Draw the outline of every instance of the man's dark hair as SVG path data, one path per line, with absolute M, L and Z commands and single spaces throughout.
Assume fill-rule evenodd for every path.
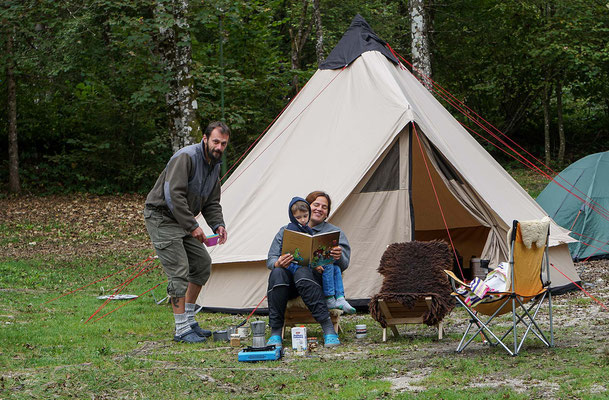
M 219 128 L 222 134 L 230 136 L 231 132 L 229 127 L 223 122 L 219 121 L 214 121 L 209 124 L 206 129 L 204 133 L 205 137 L 209 139 L 209 137 L 211 133 L 214 129 Z

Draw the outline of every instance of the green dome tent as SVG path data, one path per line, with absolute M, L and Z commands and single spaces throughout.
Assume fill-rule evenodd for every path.
M 607 256 L 609 252 L 609 193 L 609 151 L 586 156 L 572 164 L 564 170 L 551 182 L 547 186 L 536 199 L 552 219 L 561 226 L 572 231 L 571 236 L 575 237 L 579 242 L 569 244 L 570 253 L 574 260 L 584 259 L 591 256 Z

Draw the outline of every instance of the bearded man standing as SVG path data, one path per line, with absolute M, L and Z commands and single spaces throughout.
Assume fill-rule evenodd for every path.
M 196 300 L 211 271 L 211 258 L 206 249 L 207 238 L 194 217 L 200 212 L 212 230 L 219 235 L 219 244 L 226 243 L 227 237 L 220 201 L 220 166 L 221 157 L 229 141 L 230 129 L 222 122 L 212 122 L 206 129 L 201 143 L 186 146 L 178 151 L 172 156 L 147 197 L 144 212 L 146 227 L 168 280 L 167 292 L 170 297 L 175 321 L 174 341 L 189 343 L 204 342 L 212 333 L 208 330 L 202 329 L 194 319 Z

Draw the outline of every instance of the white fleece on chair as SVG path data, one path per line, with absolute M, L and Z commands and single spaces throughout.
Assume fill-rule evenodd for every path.
M 549 227 L 550 223 L 550 218 L 546 216 L 540 220 L 519 221 L 521 232 L 523 242 L 529 250 L 534 242 L 537 248 L 545 246 Z

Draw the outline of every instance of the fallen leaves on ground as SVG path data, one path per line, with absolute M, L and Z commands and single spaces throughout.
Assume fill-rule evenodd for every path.
M 39 197 L 32 196 L 12 197 L 0 200 L 0 237 L 1 249 L 0 258 L 12 258 L 21 259 L 45 255 L 68 256 L 88 254 L 92 252 L 107 252 L 142 249 L 146 249 L 151 247 L 147 236 L 142 214 L 145 199 L 144 195 L 130 194 L 115 196 L 99 196 L 87 194 L 58 195 Z

